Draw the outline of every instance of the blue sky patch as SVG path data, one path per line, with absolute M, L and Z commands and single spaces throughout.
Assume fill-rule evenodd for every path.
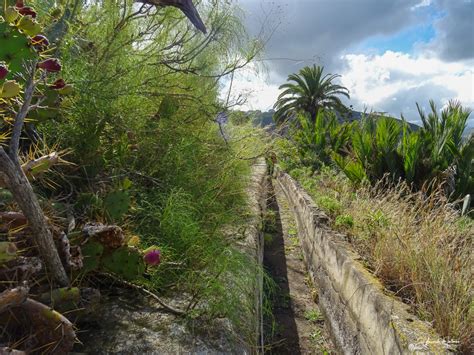
M 435 39 L 436 35 L 435 22 L 447 15 L 447 13 L 439 10 L 433 5 L 431 5 L 412 10 L 416 12 L 421 22 L 417 25 L 406 28 L 392 35 L 383 35 L 379 34 L 366 39 L 353 47 L 348 51 L 361 52 L 368 52 L 372 54 L 382 54 L 389 50 L 392 51 L 413 54 L 417 44 L 426 44 Z
M 416 44 L 428 43 L 435 38 L 436 34 L 433 24 L 420 25 L 406 29 L 392 36 L 383 36 L 379 35 L 368 39 L 358 45 L 355 52 L 370 52 L 374 54 L 382 54 L 389 50 L 397 52 L 409 53 L 411 54 Z

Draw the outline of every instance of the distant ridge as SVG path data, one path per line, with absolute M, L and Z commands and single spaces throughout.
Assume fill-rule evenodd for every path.
M 369 112 L 369 113 L 352 110 L 349 111 L 349 112 L 345 114 L 341 114 L 338 112 L 336 112 L 337 117 L 340 123 L 341 122 L 352 122 L 361 120 L 364 116 L 367 116 L 374 115 L 377 117 L 388 117 L 396 120 L 402 122 L 402 120 L 398 118 L 394 117 L 391 116 L 385 113 L 373 112 Z M 419 125 L 406 121 L 404 121 L 408 123 L 409 127 L 413 130 L 417 130 L 421 127 Z
M 255 126 L 266 127 L 275 125 L 273 118 L 275 111 L 273 110 L 263 112 L 261 111 L 249 111 L 245 112 L 249 117 L 253 117 L 252 121 Z M 390 117 L 401 122 L 401 119 L 397 118 L 381 113 L 374 112 L 370 113 L 366 113 L 354 110 L 350 110 L 348 113 L 342 114 L 336 112 L 336 115 L 340 123 L 347 122 L 352 122 L 361 120 L 365 116 L 371 115 L 380 116 Z M 417 130 L 421 127 L 413 123 L 407 122 L 412 130 Z

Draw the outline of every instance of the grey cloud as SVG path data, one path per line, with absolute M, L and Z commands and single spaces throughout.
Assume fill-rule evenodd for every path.
M 340 59 L 341 55 L 350 51 L 363 41 L 373 36 L 395 34 L 406 28 L 430 20 L 419 15 L 427 13 L 425 8 L 422 12 L 411 10 L 422 0 L 239 0 L 238 2 L 247 14 L 246 24 L 251 34 L 259 34 L 263 21 L 271 29 L 273 25 L 280 24 L 267 45 L 265 57 L 274 59 L 266 62 L 269 70 L 268 83 L 279 85 L 284 82 L 288 74 L 296 72 L 303 66 L 315 63 L 325 65 L 326 72 L 341 73 L 347 70 L 345 61 Z M 474 57 L 473 0 L 433 0 L 429 10 L 441 11 L 446 15 L 435 23 L 436 37 L 429 47 L 420 45 L 420 49 L 429 50 L 435 55 L 447 60 L 460 60 Z M 457 95 L 444 87 L 429 84 L 413 89 L 402 90 L 373 109 L 387 112 L 398 117 L 402 111 L 409 120 L 417 120 L 416 102 L 426 106 L 430 97 L 439 103 Z M 407 73 L 392 71 L 390 81 L 401 81 L 413 79 Z M 363 109 L 363 104 L 352 97 L 351 103 L 357 109 Z M 281 60 L 285 58 L 296 60 Z
M 450 61 L 466 60 L 474 58 L 474 2 L 470 0 L 438 0 L 436 4 L 441 11 L 445 12 L 445 16 L 438 20 L 435 26 L 437 31 L 437 35 L 434 41 L 429 46 L 434 52 L 439 54 L 441 58 Z
M 338 58 L 343 51 L 351 46 L 373 35 L 395 33 L 416 21 L 414 12 L 409 10 L 421 0 L 318 0 L 278 0 L 272 1 L 244 0 L 239 2 L 246 12 L 248 29 L 255 34 L 260 30 L 262 18 L 265 18 L 265 13 L 269 13 L 275 22 L 282 21 L 267 46 L 266 57 L 271 58 L 284 58 L 301 59 L 302 62 L 276 60 L 269 62 L 272 69 L 284 77 L 303 66 L 316 62 L 324 65 L 330 70 L 337 70 L 341 64 Z
M 395 117 L 400 117 L 402 113 L 406 120 L 415 123 L 420 123 L 418 112 L 416 106 L 417 102 L 424 111 L 429 110 L 429 100 L 433 99 L 438 106 L 438 108 L 441 108 L 441 103 L 444 103 L 446 100 L 456 96 L 456 93 L 443 86 L 430 84 L 426 84 L 418 87 L 398 91 L 395 95 L 384 100 L 383 107 L 373 107 L 377 111 L 383 111 Z
M 456 93 L 442 86 L 438 85 L 427 84 L 416 88 L 401 90 L 394 95 L 384 100 L 383 105 L 379 107 L 367 108 L 368 113 L 369 111 L 385 112 L 393 117 L 400 118 L 402 114 L 406 121 L 420 125 L 422 124 L 417 108 L 416 103 L 418 103 L 423 111 L 428 112 L 431 110 L 429 100 L 434 100 L 439 110 L 445 102 L 451 98 L 456 96 Z M 467 123 L 467 131 L 474 129 L 474 117 L 471 116 Z M 355 108 L 363 111 L 365 106 L 360 102 L 351 102 Z

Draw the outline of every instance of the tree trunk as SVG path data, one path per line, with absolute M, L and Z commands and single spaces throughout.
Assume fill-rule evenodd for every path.
M 0 168 L 6 177 L 8 186 L 16 201 L 23 212 L 33 233 L 33 237 L 38 248 L 41 256 L 48 270 L 56 281 L 61 286 L 68 286 L 69 282 L 68 277 L 59 257 L 53 238 L 45 217 L 38 200 L 20 165 L 13 162 L 0 146 Z

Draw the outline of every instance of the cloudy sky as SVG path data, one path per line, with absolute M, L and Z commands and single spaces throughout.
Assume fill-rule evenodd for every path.
M 263 56 L 266 71 L 258 76 L 251 72 L 241 73 L 234 84 L 235 92 L 252 92 L 244 109 L 255 109 L 266 110 L 272 107 L 278 94 L 278 86 L 285 82 L 286 77 L 306 65 L 318 64 L 324 66 L 327 73 L 341 74 L 340 82 L 351 91 L 351 103 L 356 110 L 383 111 L 399 117 L 402 112 L 408 120 L 417 121 L 416 102 L 427 108 L 429 99 L 434 99 L 440 107 L 450 99 L 457 99 L 474 109 L 474 0 L 237 0 L 245 14 L 246 25 L 250 34 L 257 35 L 263 28 L 266 35 L 273 32 Z

